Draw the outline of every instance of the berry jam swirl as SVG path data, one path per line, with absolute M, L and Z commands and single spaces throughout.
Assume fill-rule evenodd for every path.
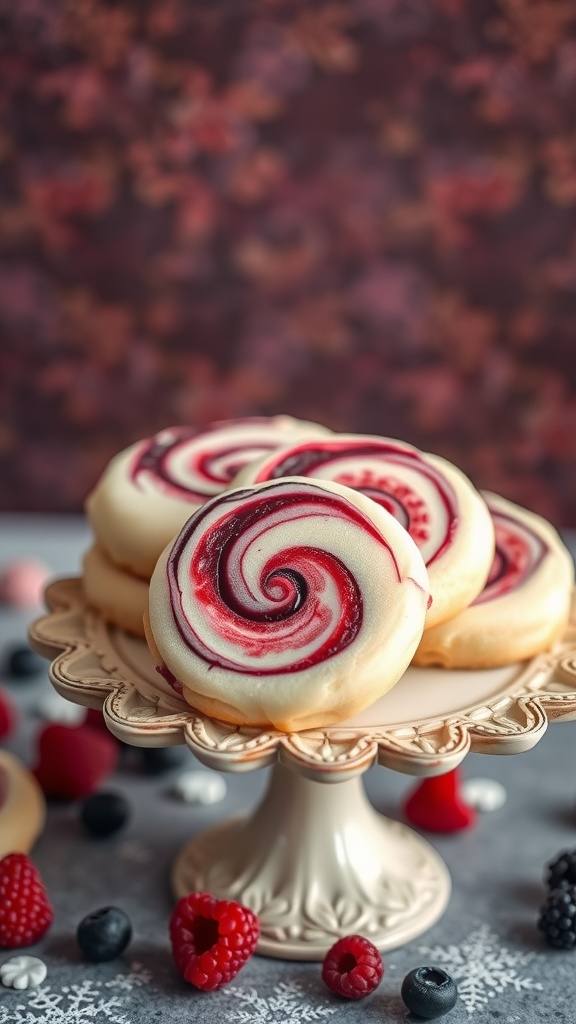
M 172 613 L 180 636 L 189 649 L 211 666 L 253 675 L 277 675 L 311 669 L 355 644 L 363 623 L 363 596 L 355 570 L 357 559 L 373 557 L 375 544 L 400 585 L 399 570 L 390 547 L 372 520 L 344 497 L 312 484 L 285 481 L 263 488 L 234 490 L 205 505 L 192 516 L 176 540 L 166 566 Z M 344 531 L 349 538 L 347 563 L 330 548 L 331 531 Z
M 159 492 L 169 497 L 195 504 L 201 504 L 226 489 L 234 477 L 243 466 L 289 442 L 291 438 L 288 429 L 279 429 L 273 418 L 253 418 L 223 423 L 208 431 L 199 432 L 193 428 L 181 426 L 166 429 L 140 444 L 130 467 L 130 479 L 138 490 Z
M 502 597 L 526 584 L 537 570 L 549 550 L 548 546 L 533 530 L 513 516 L 496 509 L 487 501 L 493 520 L 495 532 L 495 554 L 487 582 L 482 592 L 472 604 L 479 605 Z
M 348 439 L 341 441 L 330 439 L 296 444 L 270 456 L 254 479 L 256 483 L 288 476 L 303 476 L 334 481 L 360 491 L 391 513 L 409 533 L 419 548 L 426 565 L 430 565 L 449 548 L 458 522 L 457 498 L 450 483 L 431 461 L 416 450 L 395 441 L 362 438 L 357 441 Z

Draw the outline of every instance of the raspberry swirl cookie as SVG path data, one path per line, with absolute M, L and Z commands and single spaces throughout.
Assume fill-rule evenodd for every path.
M 151 438 L 138 442 L 117 455 L 110 463 L 87 500 L 86 511 L 99 546 L 112 562 L 140 577 L 149 579 L 160 553 L 196 508 L 226 488 L 241 467 L 268 452 L 302 437 L 326 436 L 331 432 L 326 428 L 285 416 L 223 421 L 202 432 L 183 426 L 165 429 Z
M 494 521 L 496 541 L 496 552 L 486 586 L 470 607 L 451 620 L 425 632 L 414 659 L 416 665 L 438 665 L 448 668 L 492 668 L 529 658 L 548 648 L 562 636 L 568 620 L 574 576 L 572 558 L 552 526 L 542 518 L 494 494 L 485 492 L 484 496 Z
M 240 471 L 234 482 L 235 486 L 259 483 L 293 475 L 332 481 L 354 488 L 391 513 L 409 533 L 419 548 L 428 570 L 432 602 L 426 621 L 426 629 L 453 616 L 466 607 L 481 591 L 488 575 L 494 552 L 494 532 L 490 515 L 482 498 L 462 472 L 442 458 L 421 452 L 410 445 L 393 439 L 359 435 L 332 435 L 328 437 L 298 442 L 266 456 Z
M 232 490 L 211 501 L 194 514 L 159 559 L 151 581 L 147 640 L 159 670 L 193 707 L 230 723 L 275 727 L 286 732 L 324 726 L 342 720 L 369 705 L 395 684 L 406 668 L 421 637 L 429 598 L 427 572 L 416 545 L 390 514 L 364 496 L 339 485 L 291 478 L 262 486 Z

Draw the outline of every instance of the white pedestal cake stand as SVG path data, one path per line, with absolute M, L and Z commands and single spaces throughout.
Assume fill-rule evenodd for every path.
M 340 935 L 362 932 L 384 951 L 398 946 L 427 930 L 443 912 L 451 892 L 448 870 L 431 846 L 411 829 L 376 812 L 366 798 L 360 775 L 374 762 L 418 777 L 440 774 L 456 767 L 468 751 L 511 755 L 535 746 L 551 720 L 576 719 L 576 601 L 564 640 L 551 651 L 523 663 L 488 671 L 452 671 L 411 668 L 393 689 L 365 712 L 336 726 L 290 734 L 229 725 L 199 713 L 169 688 L 155 669 L 145 643 L 109 626 L 84 601 L 80 579 L 56 581 L 46 593 L 50 613 L 36 622 L 30 633 L 34 650 L 51 659 L 50 677 L 59 694 L 88 707 L 102 708 L 108 728 L 123 741 L 142 746 L 165 746 L 184 742 L 203 763 L 218 770 L 245 771 L 274 764 L 269 787 L 261 805 L 250 815 L 231 819 L 190 841 L 174 865 L 173 886 L 177 896 L 198 889 L 246 903 L 261 916 L 260 953 L 290 959 L 319 960 Z

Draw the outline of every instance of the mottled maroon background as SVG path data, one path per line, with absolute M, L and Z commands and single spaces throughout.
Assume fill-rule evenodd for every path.
M 0 504 L 3 509 L 75 510 L 113 451 L 167 424 L 283 410 L 338 428 L 399 436 L 458 462 L 475 480 L 540 511 L 560 525 L 576 525 L 576 3 L 572 0 L 353 0 L 333 3 L 260 0 L 0 0 L 0 352 Z

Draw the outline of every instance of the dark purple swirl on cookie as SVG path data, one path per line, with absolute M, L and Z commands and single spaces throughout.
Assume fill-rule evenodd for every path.
M 347 438 L 343 440 L 330 438 L 293 444 L 271 455 L 253 478 L 254 484 L 289 476 L 317 477 L 343 484 L 361 492 L 391 513 L 409 533 L 418 546 L 426 549 L 425 561 L 428 566 L 449 548 L 458 523 L 458 502 L 452 485 L 439 469 L 421 453 L 410 446 L 389 439 Z
M 130 465 L 130 478 L 134 486 L 141 490 L 154 490 L 176 499 L 199 505 L 225 489 L 244 465 L 275 449 L 289 440 L 289 433 L 280 436 L 274 418 L 260 418 L 254 417 L 220 423 L 203 432 L 187 426 L 167 428 L 139 445 Z
M 196 655 L 212 666 L 253 675 L 279 675 L 313 668 L 351 646 L 361 629 L 363 618 L 363 597 L 353 569 L 356 556 L 351 550 L 348 565 L 330 549 L 330 533 L 345 524 L 386 548 L 400 578 L 392 552 L 372 520 L 346 498 L 311 483 L 279 482 L 264 488 L 234 490 L 204 505 L 187 523 L 174 544 L 166 566 L 171 609 L 181 639 Z
M 490 505 L 490 499 L 486 498 L 493 519 L 495 534 L 495 554 L 487 582 L 482 592 L 472 604 L 477 605 L 500 598 L 526 584 L 537 570 L 549 550 L 548 546 L 542 538 L 528 526 L 513 515 L 502 511 Z

